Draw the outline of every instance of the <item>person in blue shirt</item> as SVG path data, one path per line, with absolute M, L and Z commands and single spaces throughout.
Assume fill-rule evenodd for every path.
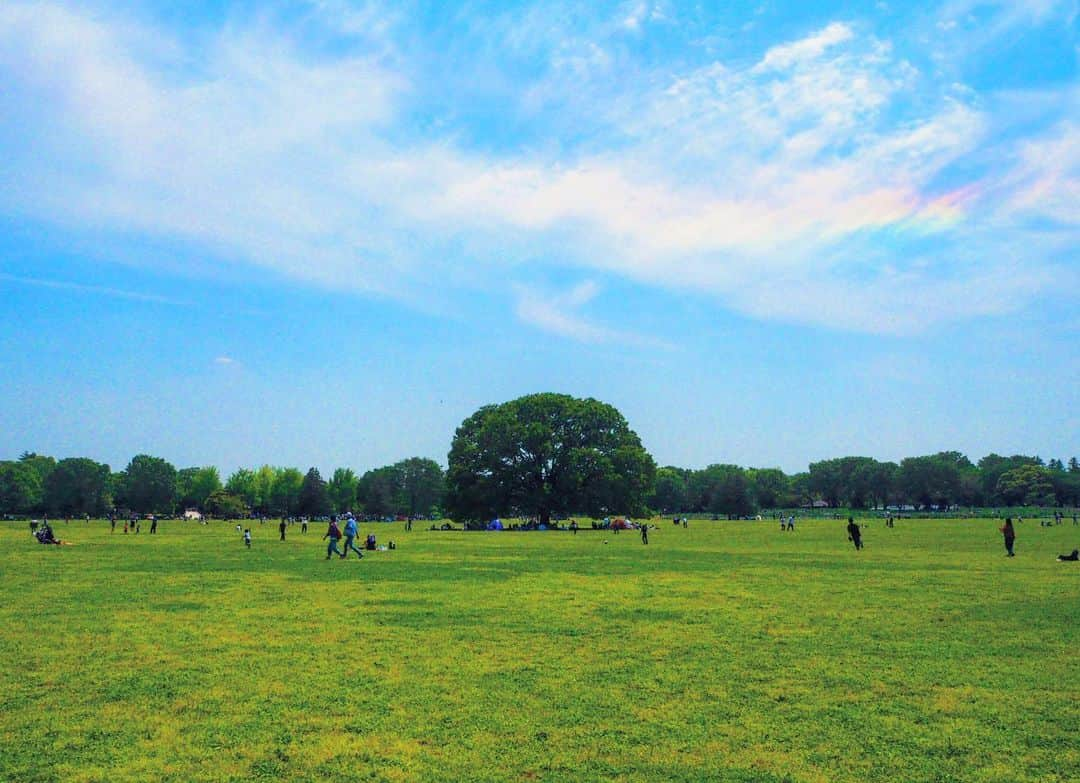
M 348 514 L 344 529 L 345 544 L 341 557 L 346 558 L 350 549 L 355 552 L 359 558 L 363 558 L 363 553 L 355 545 L 354 541 L 358 533 L 358 528 L 356 520 L 351 513 Z

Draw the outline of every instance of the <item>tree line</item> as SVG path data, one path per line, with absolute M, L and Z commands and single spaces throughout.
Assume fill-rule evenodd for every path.
M 955 507 L 1080 506 L 1080 465 L 1076 459 L 1043 461 L 1039 456 L 989 454 L 975 463 L 955 450 L 884 463 L 871 457 L 848 456 L 811 463 L 806 471 L 790 475 L 777 468 L 746 468 L 732 464 L 714 464 L 701 469 L 658 467 L 617 409 L 600 401 L 544 392 L 481 408 L 458 427 L 451 445 L 446 473 L 434 460 L 416 457 L 358 474 L 348 468 L 337 468 L 327 481 L 314 466 L 307 471 L 271 466 L 236 470 L 223 482 L 215 466 L 176 468 L 163 458 L 141 454 L 119 472 L 86 457 L 60 459 L 25 452 L 16 460 L 0 462 L 0 514 L 102 515 L 113 510 L 163 514 L 192 509 L 218 516 L 320 516 L 351 511 L 374 517 L 448 515 L 467 524 L 480 525 L 496 516 L 531 516 L 541 523 L 570 514 L 602 515 L 697 512 L 741 518 L 763 510 L 811 507 L 867 509 L 904 505 L 927 510 Z
M 25 451 L 17 460 L 0 461 L 0 514 L 10 515 L 101 516 L 110 513 L 127 513 L 172 515 L 189 509 L 231 519 L 252 514 L 270 516 L 322 516 L 349 511 L 379 517 L 403 515 L 418 517 L 438 512 L 444 491 L 444 471 L 434 460 L 416 457 L 358 475 L 349 468 L 337 468 L 327 481 L 314 466 L 305 473 L 296 468 L 265 465 L 254 469 L 239 468 L 223 481 L 216 466 L 177 468 L 163 458 L 144 454 L 135 456 L 122 471 L 113 472 L 109 466 L 84 457 L 59 459 Z
M 1057 458 L 1044 462 L 1039 456 L 989 454 L 975 463 L 957 451 L 905 458 L 898 463 L 854 456 L 811 462 L 807 471 L 788 475 L 776 468 L 758 469 L 719 464 L 695 471 L 671 466 L 658 468 L 650 507 L 658 510 L 700 512 L 742 517 L 760 510 L 814 506 L 860 509 L 908 506 L 924 510 L 954 507 L 1080 506 L 1080 465 L 1074 456 L 1066 464 Z

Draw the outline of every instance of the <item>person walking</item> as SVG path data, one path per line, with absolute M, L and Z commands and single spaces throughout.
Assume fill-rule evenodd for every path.
M 643 523 L 640 530 L 642 542 L 645 546 L 648 544 L 648 523 Z
M 150 534 L 156 534 L 158 524 L 156 516 L 151 517 L 151 525 L 149 530 Z
M 570 525 L 570 529 L 573 535 L 577 536 L 576 535 L 578 531 L 578 526 L 575 520 L 571 520 Z
M 111 533 L 115 533 L 116 525 L 116 519 L 114 515 L 110 514 L 110 521 Z
M 363 553 L 355 545 L 354 541 L 358 534 L 358 524 L 353 516 L 350 512 L 347 516 L 344 530 L 345 542 L 341 558 L 346 558 L 350 550 L 355 551 L 359 558 L 363 558 Z
M 1003 535 L 1004 543 L 1008 557 L 1012 557 L 1015 555 L 1014 550 L 1014 544 L 1016 536 L 1013 524 L 1012 519 L 1007 517 L 1004 524 L 1000 529 Z
M 852 541 L 856 550 L 861 550 L 863 546 L 861 539 L 861 531 L 859 526 L 854 521 L 852 517 L 849 517 L 847 527 L 848 536 L 850 541 Z
M 308 526 L 308 521 L 306 517 L 301 520 L 301 530 L 302 534 L 306 534 Z
M 243 538 L 246 548 L 250 549 L 251 547 L 252 538 L 250 528 L 244 530 Z
M 330 559 L 334 552 L 344 559 L 345 555 L 338 548 L 338 542 L 341 537 L 341 532 L 337 524 L 336 517 L 331 517 L 327 532 L 323 535 L 323 540 L 329 539 L 327 551 L 326 559 Z
M 287 527 L 286 523 L 283 519 L 279 524 L 280 541 L 284 542 L 286 539 L 286 531 Z

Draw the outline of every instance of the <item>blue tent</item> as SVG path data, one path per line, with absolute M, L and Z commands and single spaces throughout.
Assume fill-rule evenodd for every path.
M 487 526 L 486 530 L 496 530 L 500 531 L 504 529 L 502 523 L 500 519 L 496 518 L 491 521 Z

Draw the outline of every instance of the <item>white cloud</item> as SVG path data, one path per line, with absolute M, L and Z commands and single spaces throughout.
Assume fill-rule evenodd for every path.
M 846 23 L 834 22 L 817 32 L 800 40 L 770 48 L 755 69 L 757 71 L 782 70 L 819 58 L 829 49 L 850 40 L 854 35 L 853 31 Z
M 215 358 L 214 361 L 215 364 L 223 366 L 228 366 L 236 364 L 236 360 L 231 357 L 222 355 Z
M 840 23 L 767 51 L 757 66 L 715 63 L 666 79 L 626 80 L 621 91 L 583 116 L 614 139 L 559 151 L 471 152 L 452 137 L 418 133 L 409 123 L 408 101 L 422 86 L 371 54 L 318 55 L 267 29 L 230 27 L 196 47 L 144 28 L 50 4 L 0 4 L 0 76 L 14 88 L 0 95 L 0 110 L 20 123 L 8 163 L 0 164 L 12 187 L 0 193 L 0 210 L 79 225 L 176 237 L 206 245 L 222 263 L 235 260 L 336 289 L 402 294 L 424 286 L 446 291 L 461 282 L 506 287 L 525 258 L 556 257 L 566 266 L 713 296 L 749 315 L 867 331 L 908 333 L 933 323 L 1019 307 L 1045 285 L 1045 267 L 1031 244 L 1023 272 L 993 255 L 980 264 L 958 264 L 945 257 L 968 236 L 989 246 L 991 210 L 977 211 L 987 192 L 1016 211 L 1039 208 L 1075 225 L 1076 168 L 1060 169 L 1061 155 L 1075 149 L 1075 126 L 1055 139 L 1022 147 L 1008 173 L 942 186 L 943 173 L 987 142 L 988 117 L 970 97 L 939 96 L 898 122 L 889 110 L 914 89 L 921 76 L 882 42 Z M 638 339 L 582 315 L 594 289 L 556 293 L 517 288 L 517 316 L 550 332 L 591 342 Z M 895 246 L 907 235 L 938 236 L 943 255 L 902 253 L 883 262 L 865 251 L 876 231 Z M 605 49 L 553 48 L 555 66 L 585 78 L 612 65 Z M 368 9 L 353 17 L 327 1 L 340 29 L 377 34 L 382 17 Z M 467 247 L 468 266 L 448 259 L 447 247 Z M 522 85 L 522 92 L 543 93 L 544 84 Z
M 604 326 L 582 313 L 594 300 L 601 290 L 592 280 L 586 280 L 567 290 L 559 292 L 537 286 L 515 285 L 517 300 L 515 311 L 521 321 L 545 332 L 582 343 L 616 343 L 663 348 L 669 347 L 660 340 L 636 334 L 631 331 Z M 621 318 L 622 314 L 613 311 L 608 317 Z

